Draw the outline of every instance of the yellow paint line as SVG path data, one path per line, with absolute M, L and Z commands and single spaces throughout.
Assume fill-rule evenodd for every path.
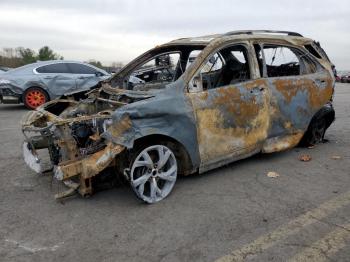
M 326 235 L 325 237 L 315 242 L 294 256 L 289 262 L 302 262 L 306 261 L 311 262 L 318 262 L 329 261 L 329 257 L 330 257 L 340 250 L 346 246 L 346 240 L 350 238 L 350 224 L 341 226 L 344 228 L 340 227 Z
M 332 213 L 346 205 L 350 204 L 350 191 L 349 191 L 323 203 L 318 207 L 307 212 L 303 214 L 283 225 L 279 227 L 273 231 L 259 237 L 252 242 L 247 244 L 240 248 L 235 250 L 231 253 L 220 258 L 215 261 L 217 262 L 242 261 L 249 255 L 253 255 L 258 254 L 267 249 L 275 245 L 275 244 L 291 235 L 298 233 L 302 228 L 307 226 L 317 221 L 326 217 Z

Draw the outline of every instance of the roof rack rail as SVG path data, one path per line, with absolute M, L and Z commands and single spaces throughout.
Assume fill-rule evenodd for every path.
M 296 36 L 303 37 L 300 33 L 287 31 L 269 30 L 238 30 L 236 31 L 231 31 L 224 34 L 225 35 L 231 35 L 248 34 L 264 33 L 279 34 L 285 34 L 291 36 Z

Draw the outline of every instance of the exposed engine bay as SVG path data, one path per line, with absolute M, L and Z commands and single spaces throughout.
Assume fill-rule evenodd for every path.
M 48 148 L 51 163 L 51 167 L 54 171 L 54 176 L 59 180 L 63 180 L 67 186 L 73 189 L 55 196 L 58 198 L 65 197 L 78 189 L 82 195 L 88 195 L 92 193 L 91 178 L 98 174 L 107 167 L 115 165 L 115 156 L 124 150 L 123 146 L 114 144 L 107 140 L 102 136 L 112 124 L 112 113 L 118 108 L 124 105 L 150 97 L 149 95 L 131 94 L 119 89 L 109 89 L 106 87 L 94 90 L 90 93 L 88 98 L 80 101 L 67 100 L 54 100 L 33 111 L 25 115 L 22 121 L 22 130 L 25 137 L 23 148 L 26 163 L 36 172 L 39 173 L 43 172 L 37 150 Z M 73 181 L 80 177 L 81 181 Z

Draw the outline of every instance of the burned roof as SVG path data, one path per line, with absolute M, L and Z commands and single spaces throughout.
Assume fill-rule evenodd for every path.
M 300 34 L 295 32 L 285 31 L 263 30 L 240 30 L 238 31 L 231 31 L 226 33 L 220 34 L 207 35 L 203 36 L 195 37 L 181 38 L 171 41 L 164 45 L 172 45 L 177 44 L 181 45 L 184 44 L 188 45 L 199 44 L 205 45 L 209 44 L 213 40 L 225 39 L 229 40 L 246 38 L 244 39 L 270 39 L 283 40 L 295 42 L 300 42 L 304 43 L 313 41 L 312 39 L 306 38 Z

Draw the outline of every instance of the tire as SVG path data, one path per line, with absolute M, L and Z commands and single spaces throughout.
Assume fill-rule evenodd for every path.
M 335 119 L 335 113 L 333 107 L 329 106 L 325 106 L 313 117 L 308 128 L 299 144 L 302 146 L 307 146 L 314 145 L 323 141 L 324 140 L 324 136 L 327 129 Z
M 173 150 L 170 146 L 160 142 L 156 144 L 143 146 L 132 156 L 132 160 L 130 163 L 130 185 L 137 197 L 147 203 L 152 204 L 161 201 L 169 195 L 173 188 L 176 182 L 178 171 L 178 163 Z
M 43 89 L 36 87 L 31 87 L 26 90 L 23 95 L 23 102 L 24 104 L 27 108 L 32 110 L 45 103 L 49 101 L 49 97 L 47 93 Z

